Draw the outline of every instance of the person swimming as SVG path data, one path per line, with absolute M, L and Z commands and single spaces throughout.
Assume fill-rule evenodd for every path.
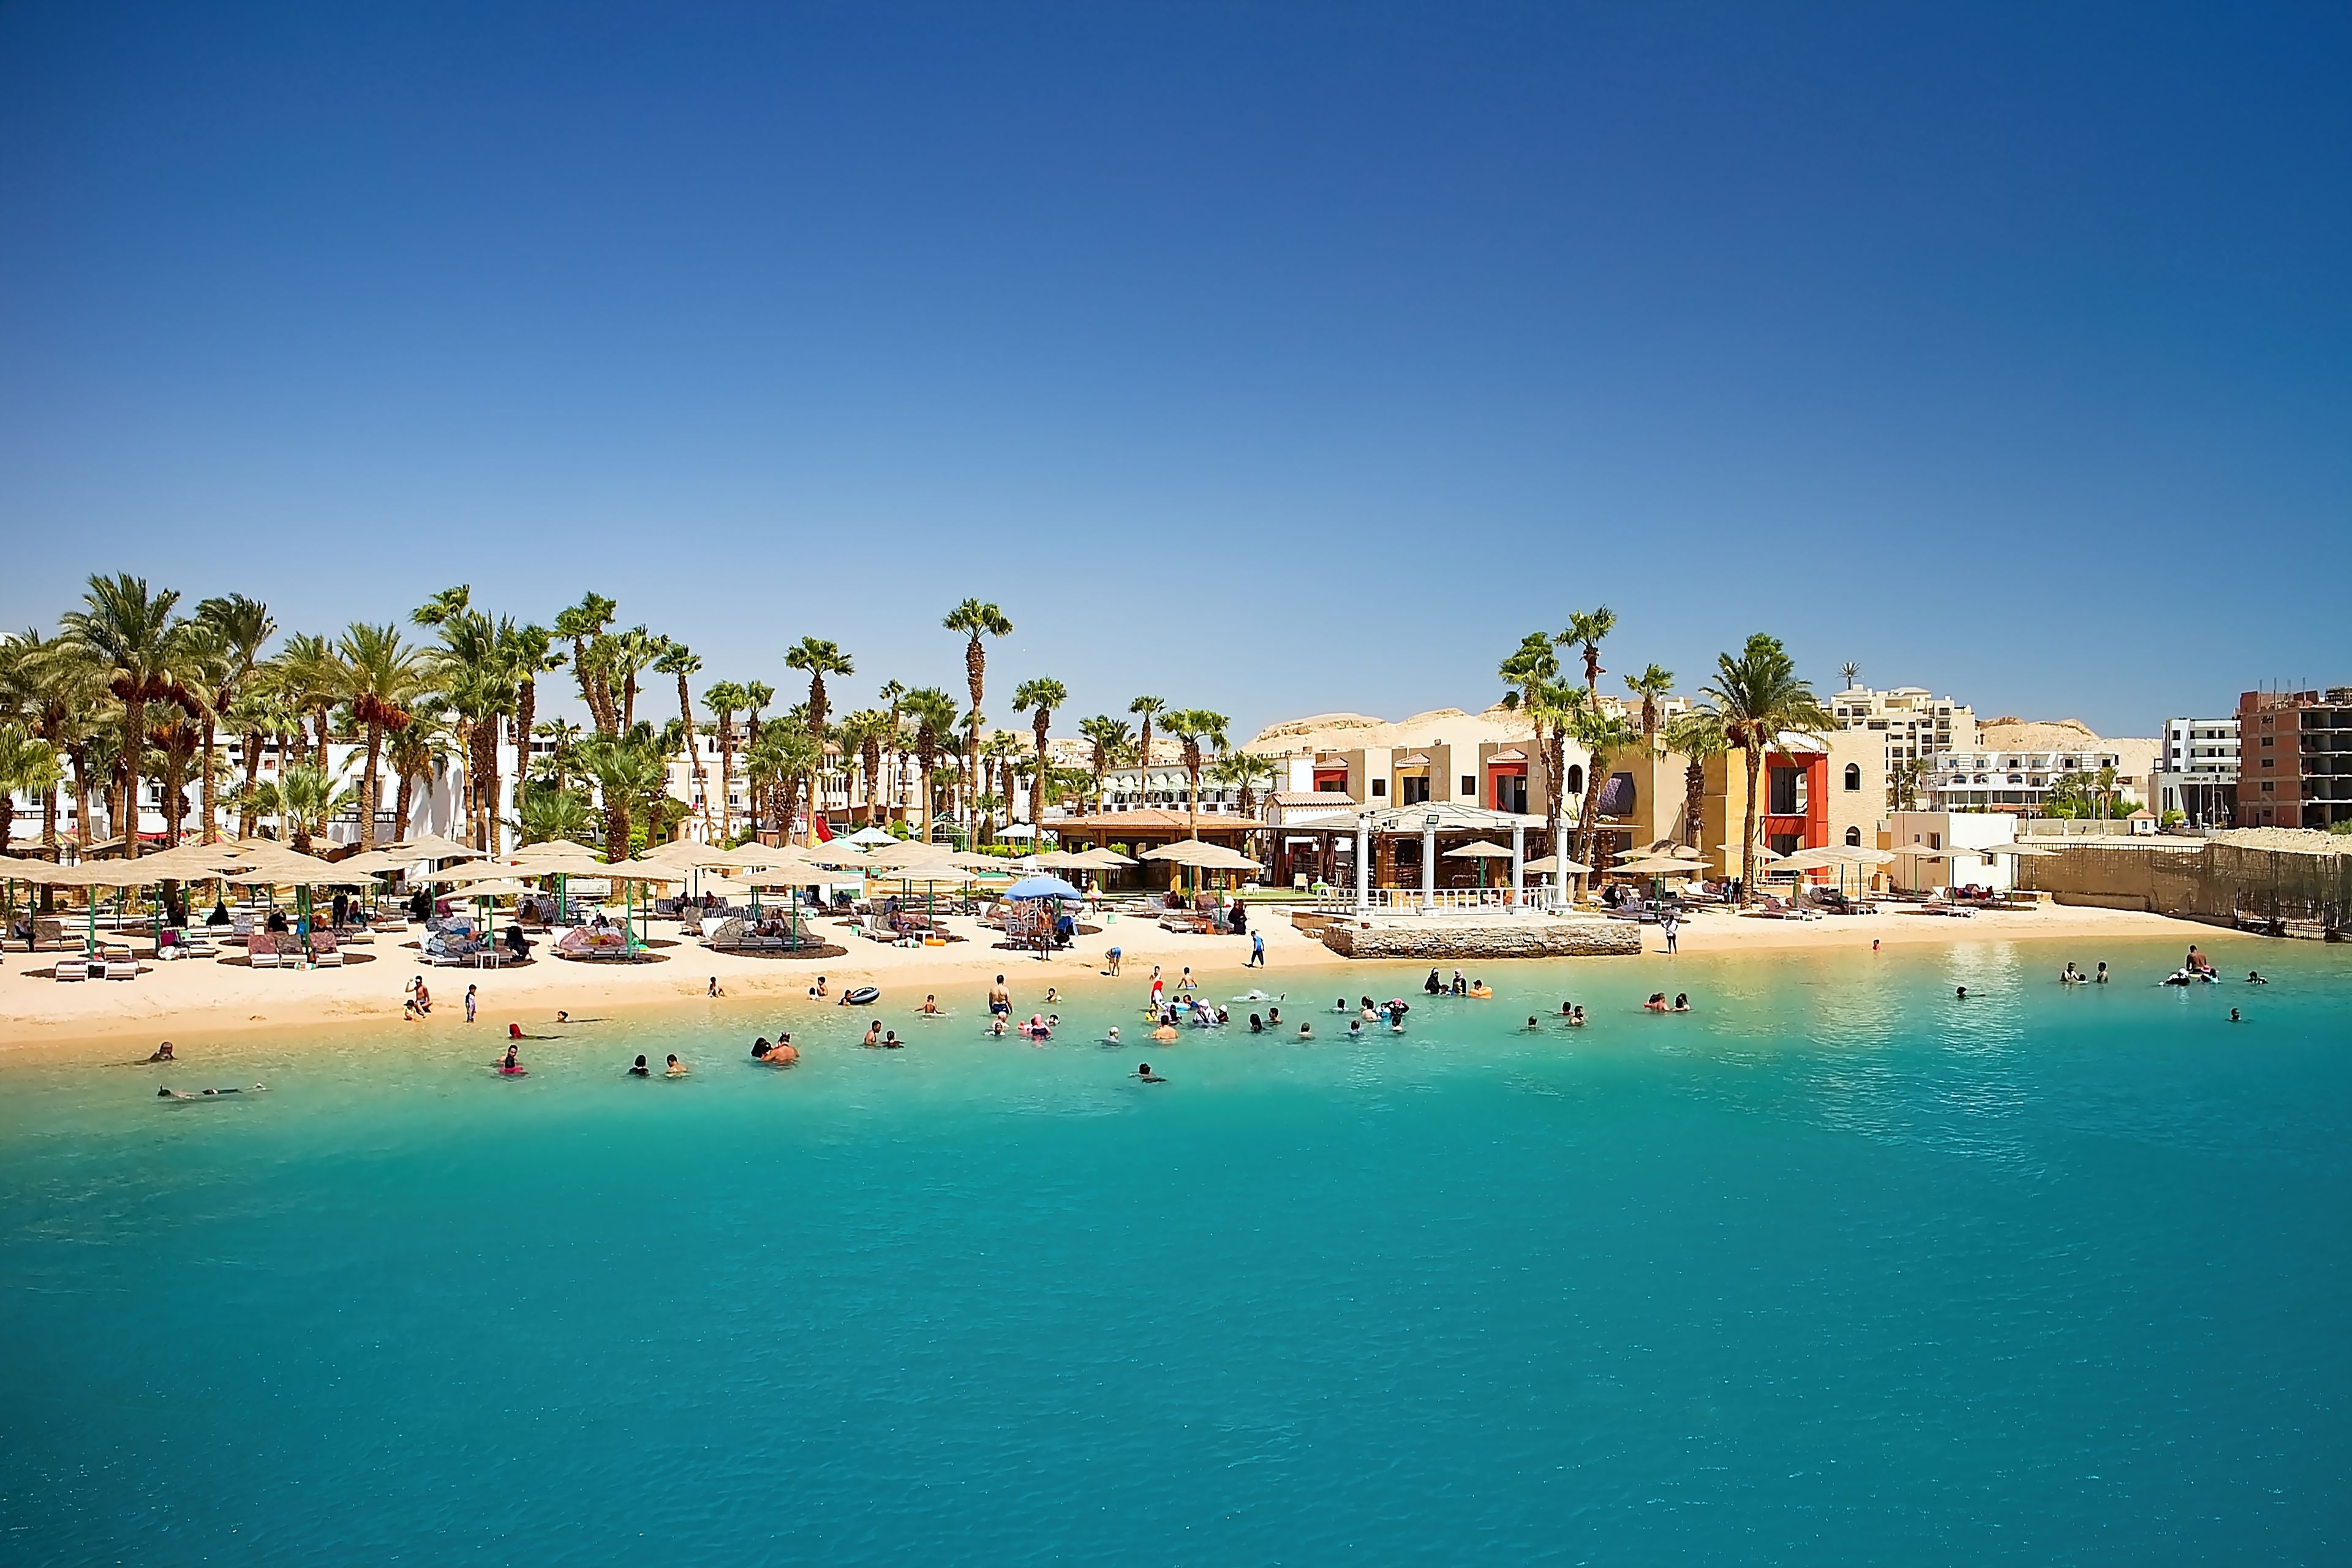
M 1433 995 L 1440 994 L 1445 988 L 1437 968 L 1433 967 L 1423 984 L 1425 994 Z
M 1675 998 L 1670 1010 L 1675 1013 L 1688 1013 L 1692 1011 L 1687 994 L 1677 993 Z
M 667 1056 L 666 1077 L 672 1078 L 688 1076 L 689 1069 L 681 1062 L 677 1056 L 673 1053 Z
M 169 1062 L 175 1061 L 174 1048 L 173 1043 L 167 1040 L 160 1043 L 152 1054 L 143 1060 L 148 1063 Z
M 883 1032 L 883 1026 L 879 1018 L 872 1021 L 861 1043 L 864 1047 L 876 1047 L 879 1046 Z
M 1059 1004 L 1058 990 L 1056 986 L 1049 985 L 1044 1000 L 1048 1006 Z
M 245 1091 L 236 1087 L 209 1088 L 192 1093 L 163 1087 L 158 1089 L 158 1097 L 180 1100 L 191 1100 L 239 1094 Z M 264 1091 L 267 1086 L 257 1083 L 250 1087 L 255 1093 Z
M 1153 1072 L 1150 1062 L 1140 1062 L 1136 1076 L 1141 1081 L 1147 1083 L 1164 1083 L 1170 1080 Z
M 1348 1028 L 1348 1032 L 1350 1038 L 1360 1038 L 1362 1028 L 1362 1020 L 1350 1020 Z
M 896 1035 L 894 1030 L 886 1030 L 883 1039 L 880 1043 L 880 1049 L 904 1049 L 904 1043 Z
M 640 1054 L 635 1057 L 633 1065 L 626 1069 L 626 1075 L 640 1078 L 650 1077 L 646 1056 Z
M 786 1040 L 781 1040 L 772 1045 L 762 1037 L 755 1041 L 751 1048 L 752 1060 L 767 1065 L 780 1067 L 797 1062 L 799 1052 Z
M 1968 990 L 1965 984 L 1956 986 L 1956 999 L 1965 1000 L 1968 996 Z
M 1570 1027 L 1581 1027 L 1587 1026 L 1587 1017 L 1585 1010 L 1581 1005 L 1577 1005 L 1567 1022 Z
M 1662 1013 L 1670 1010 L 1665 995 L 1663 992 L 1657 992 L 1650 994 L 1643 1004 L 1644 1010 L 1655 1013 Z
M 519 1047 L 510 1041 L 501 1062 L 498 1064 L 497 1071 L 507 1076 L 521 1076 L 526 1070 L 519 1061 Z
M 2247 976 L 2247 983 L 2254 984 L 2268 984 L 2267 981 L 2255 971 L 2250 970 Z M 170 1048 L 168 1042 L 162 1047 L 165 1058 L 168 1059 Z
M 556 1022 L 560 1025 L 569 1024 L 571 1021 L 567 1011 L 559 1009 L 556 1016 Z
M 1312 1038 L 1311 1025 L 1302 1022 L 1297 1030 L 1296 1038 L 1302 1042 Z
M 1264 1021 L 1259 1014 L 1252 1013 L 1248 1019 L 1250 1033 L 1262 1033 L 1265 1030 Z
M 2097 963 L 2095 979 L 2095 984 L 2105 984 L 2109 982 L 2108 965 L 2105 961 Z
M 1174 1042 L 1179 1037 L 1178 1030 L 1171 1023 L 1162 1022 L 1155 1026 L 1149 1037 L 1155 1041 L 1164 1043 Z
M 943 1011 L 937 1003 L 935 995 L 927 994 L 918 1012 L 929 1016 L 941 1016 Z
M 1560 1005 L 1559 1012 L 1559 1016 L 1564 1019 L 1572 1016 L 1575 1010 L 1571 1003 L 1564 1000 Z
M 1113 1025 L 1108 1027 L 1105 1039 L 1106 1044 L 1116 1046 L 1121 1043 L 1118 1026 Z
M 1266 1025 L 1269 1029 L 1278 1027 L 1283 1022 L 1278 1006 L 1269 1006 Z
M 2062 984 L 2070 985 L 2088 983 L 2088 977 L 2082 973 L 2075 963 L 2071 961 L 2065 963 L 2060 978 Z
M 2230 1011 L 2229 1021 L 2234 1024 L 2242 1021 L 2239 1008 L 2233 1006 Z
M 992 1014 L 985 1033 L 992 1037 L 1003 1037 L 1010 1031 L 1006 1016 L 1000 1013 Z
M 1493 995 L 1492 990 L 1481 980 L 1473 979 L 1466 994 L 1472 999 L 1490 999 Z
M 1541 1026 L 1541 1023 L 1538 1016 L 1530 1015 L 1527 1020 L 1526 1028 L 1529 1030 L 1538 1030 Z

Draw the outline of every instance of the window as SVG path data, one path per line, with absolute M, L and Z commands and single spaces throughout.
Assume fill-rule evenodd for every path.
M 1580 764 L 1571 764 L 1568 767 L 1565 778 L 1565 794 L 1581 795 L 1584 786 L 1584 771 Z
M 1769 770 L 1767 811 L 1771 815 L 1787 816 L 1802 814 L 1805 809 L 1805 769 L 1790 766 L 1774 766 Z
M 1429 800 L 1431 793 L 1431 780 L 1425 775 L 1410 775 L 1399 779 L 1399 804 L 1407 805 L 1423 804 Z
M 1859 792 L 1862 787 L 1862 771 L 1857 763 L 1849 763 L 1843 769 L 1843 788 L 1849 792 Z
M 1856 826 L 1851 826 L 1845 830 L 1844 842 L 1847 847 L 1860 847 L 1862 843 L 1861 830 Z
M 1372 797 L 1385 797 L 1387 791 L 1387 780 L 1375 778 L 1370 782 L 1370 793 Z
M 2273 793 L 2274 786 L 2273 781 L 2262 781 L 2260 788 L 2263 793 Z
M 1498 775 L 1494 779 L 1495 794 L 1494 808 L 1497 810 L 1523 814 L 1528 811 L 1528 781 L 1524 775 Z
M 1475 775 L 1461 775 L 1458 797 L 1465 799 L 1475 799 L 1476 793 L 1476 781 Z

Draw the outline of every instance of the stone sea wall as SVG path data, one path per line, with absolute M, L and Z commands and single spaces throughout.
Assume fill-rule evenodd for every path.
M 1452 962 L 1580 956 L 1636 955 L 1643 951 L 1642 928 L 1627 921 L 1570 919 L 1471 923 L 1437 919 L 1373 922 L 1368 927 L 1353 921 L 1334 921 L 1319 932 L 1322 941 L 1332 952 L 1349 958 Z

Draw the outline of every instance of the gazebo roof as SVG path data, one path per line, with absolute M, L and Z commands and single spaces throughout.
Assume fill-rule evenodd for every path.
M 1066 838 L 1075 835 L 1097 838 L 1182 837 L 1192 835 L 1192 819 L 1184 811 L 1141 807 L 1132 811 L 1102 813 L 1047 819 L 1046 826 Z M 1202 812 L 1197 821 L 1202 837 L 1228 837 L 1259 830 L 1265 826 L 1257 818 L 1231 814 Z
M 1421 835 L 1434 817 L 1438 833 L 1507 833 L 1517 826 L 1535 831 L 1545 827 L 1545 818 L 1538 815 L 1511 813 L 1452 802 L 1433 802 L 1411 805 L 1392 806 L 1322 819 L 1300 826 L 1310 831 L 1356 831 L 1360 824 L 1375 834 Z

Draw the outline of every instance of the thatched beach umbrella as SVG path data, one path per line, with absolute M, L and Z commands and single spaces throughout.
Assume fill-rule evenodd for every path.
M 1511 858 L 1511 851 L 1507 847 L 1484 840 L 1474 841 L 1443 852 L 1442 858 L 1475 859 L 1478 863 L 1479 887 L 1485 889 L 1487 880 L 1488 862 L 1497 859 L 1507 860 Z

